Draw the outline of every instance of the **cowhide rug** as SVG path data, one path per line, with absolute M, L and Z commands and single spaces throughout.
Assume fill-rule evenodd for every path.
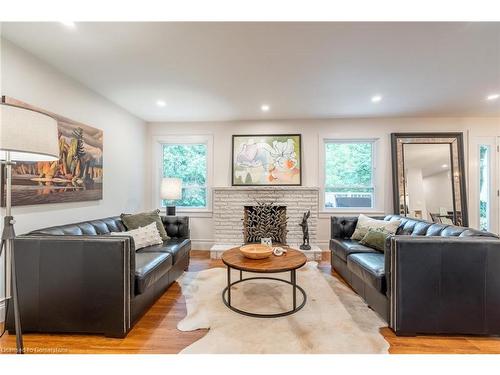
M 226 284 L 227 271 L 223 268 L 214 268 L 196 272 L 188 272 L 179 280 L 187 307 L 187 316 L 177 324 L 180 331 L 187 331 L 209 328 L 208 332 L 204 337 L 184 349 L 181 353 L 204 354 L 227 353 L 250 354 L 281 353 L 285 354 L 314 353 L 387 353 L 389 346 L 379 332 L 379 328 L 388 325 L 364 303 L 360 297 L 334 277 L 322 273 L 318 270 L 316 262 L 310 262 L 297 271 L 297 282 L 307 293 L 307 303 L 298 313 L 284 317 L 267 319 L 248 317 L 232 311 L 225 306 L 221 298 L 221 293 Z M 262 313 L 273 313 L 290 309 L 291 305 L 291 286 L 280 282 L 255 280 L 245 282 L 232 287 L 232 305 L 243 310 Z M 269 276 L 289 279 L 289 272 Z M 232 276 L 232 281 L 237 280 L 239 274 L 236 270 Z M 244 273 L 244 277 L 257 276 L 254 274 Z M 302 300 L 302 296 L 298 293 L 298 305 Z

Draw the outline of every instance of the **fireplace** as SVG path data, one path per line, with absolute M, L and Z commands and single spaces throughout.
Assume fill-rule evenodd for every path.
M 259 243 L 261 238 L 270 237 L 274 243 L 286 244 L 287 232 L 287 225 L 286 206 L 280 205 L 276 205 L 272 203 L 267 203 L 257 202 L 257 204 L 250 206 L 244 206 L 243 229 L 244 243 Z
M 286 207 L 287 225 L 286 244 L 297 246 L 301 244 L 303 235 L 300 225 L 304 212 L 311 211 L 311 216 L 309 220 L 309 232 L 312 245 L 317 242 L 317 232 L 319 197 L 319 189 L 315 187 L 293 186 L 257 186 L 233 187 L 213 187 L 213 194 L 214 244 L 238 246 L 245 242 L 243 227 L 244 213 L 244 206 L 255 206 L 257 202 L 264 202 Z

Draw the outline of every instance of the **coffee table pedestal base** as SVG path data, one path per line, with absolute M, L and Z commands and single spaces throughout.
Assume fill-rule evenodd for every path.
M 222 292 L 222 298 L 225 305 L 233 311 L 246 316 L 261 318 L 274 318 L 286 316 L 293 314 L 297 312 L 305 306 L 307 298 L 305 292 L 296 282 L 296 269 L 290 271 L 291 276 L 290 281 L 272 277 L 252 277 L 244 279 L 242 270 L 239 271 L 240 277 L 237 281 L 231 283 L 231 267 L 227 267 L 227 285 Z M 237 308 L 231 305 L 231 287 L 237 284 L 251 280 L 269 280 L 282 282 L 290 285 L 293 287 L 292 304 L 293 305 L 291 310 L 279 313 L 269 314 L 263 314 L 246 311 Z M 297 291 L 299 291 L 303 298 L 302 303 L 297 306 Z

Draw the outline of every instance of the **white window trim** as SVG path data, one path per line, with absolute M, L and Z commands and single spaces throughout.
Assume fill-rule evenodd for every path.
M 333 213 L 339 214 L 340 213 L 353 214 L 364 213 L 373 215 L 378 214 L 383 215 L 385 211 L 384 206 L 383 176 L 379 167 L 379 160 L 383 161 L 383 155 L 379 155 L 383 148 L 380 145 L 380 138 L 376 137 L 370 138 L 345 138 L 337 136 L 319 135 L 319 171 L 318 175 L 319 179 L 318 184 L 320 188 L 320 217 L 328 217 Z M 326 184 L 325 167 L 325 142 L 359 143 L 368 142 L 372 143 L 372 149 L 373 187 L 374 189 L 373 204 L 371 208 L 344 208 L 329 208 L 325 207 L 325 188 Z
M 490 147 L 489 171 L 490 175 L 489 186 L 490 192 L 489 231 L 496 233 L 500 233 L 500 225 L 498 217 L 499 198 L 497 194 L 498 187 L 500 182 L 497 171 L 499 170 L 498 161 L 498 148 L 500 139 L 495 136 L 469 136 L 469 157 L 468 190 L 468 201 L 469 225 L 475 229 L 479 229 L 479 197 L 480 199 L 479 182 L 480 171 L 479 148 L 480 145 L 485 145 Z
M 205 135 L 171 135 L 153 136 L 152 143 L 152 164 L 153 168 L 152 173 L 152 207 L 157 207 L 161 209 L 160 189 L 161 179 L 163 174 L 162 155 L 162 145 L 167 144 L 198 144 L 202 143 L 207 145 L 207 177 L 206 181 L 207 195 L 207 206 L 204 208 L 197 208 L 179 207 L 176 209 L 177 213 L 184 214 L 188 216 L 201 217 L 211 217 L 212 213 L 212 192 L 213 170 L 213 134 Z

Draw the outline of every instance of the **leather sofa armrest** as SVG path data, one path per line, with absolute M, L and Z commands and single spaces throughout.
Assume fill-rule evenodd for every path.
M 384 266 L 386 281 L 386 296 L 390 298 L 392 292 L 391 277 L 392 276 L 391 269 L 392 244 L 392 239 L 396 236 L 390 235 L 392 236 L 387 236 L 384 246 Z
M 133 292 L 135 265 L 135 252 L 129 236 L 79 236 L 29 235 L 17 237 L 15 241 L 16 273 L 18 280 L 18 288 L 23 325 L 23 330 L 29 331 L 103 333 L 109 336 L 124 337 L 131 327 L 130 316 L 130 300 Z M 12 319 L 8 318 L 9 326 L 12 327 Z
M 354 216 L 350 217 L 346 216 L 331 216 L 331 239 L 347 239 L 351 237 L 355 230 L 358 220 L 358 216 Z
M 186 239 L 190 239 L 189 216 L 161 216 L 162 221 L 168 236 L 173 238 Z
M 392 236 L 390 240 L 390 271 L 391 297 L 390 326 L 398 334 L 433 333 L 500 334 L 500 281 L 500 240 L 494 238 L 474 237 Z

